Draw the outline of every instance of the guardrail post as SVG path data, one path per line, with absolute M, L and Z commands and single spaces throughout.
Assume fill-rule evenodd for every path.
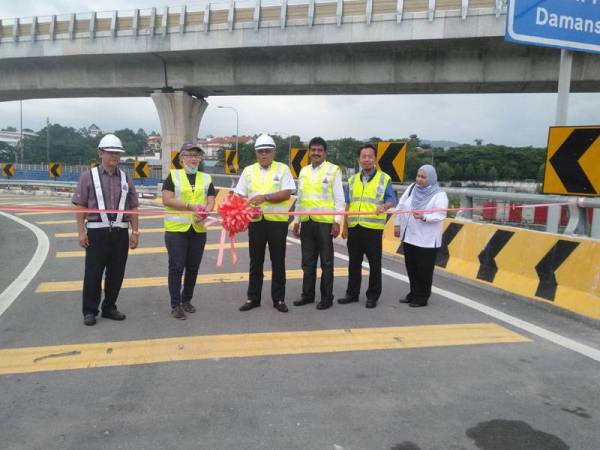
M 149 32 L 151 36 L 154 36 L 155 34 L 156 22 L 156 9 L 154 6 L 151 10 L 150 21 L 149 28 Z
M 501 14 L 503 10 L 503 0 L 496 0 L 496 17 L 499 17 Z
M 162 35 L 166 37 L 168 30 L 168 17 L 169 9 L 167 5 L 164 9 L 162 17 L 162 22 L 161 26 L 162 30 Z
M 134 9 L 132 20 L 132 29 L 134 37 L 139 35 L 139 18 L 140 16 L 139 9 Z
M 56 15 L 52 15 L 51 18 L 49 26 L 49 35 L 51 40 L 55 40 L 56 32 Z
M 600 239 L 600 208 L 596 208 L 592 209 L 593 214 L 590 233 L 591 238 L 596 239 Z
M 466 19 L 468 12 L 469 4 L 469 0 L 462 0 L 461 11 L 461 17 L 462 19 Z
M 254 24 L 254 29 L 257 30 L 259 29 L 260 15 L 261 0 L 256 0 L 253 18 Z
M 287 0 L 282 0 L 281 6 L 280 17 L 280 23 L 281 29 L 285 29 L 287 22 Z
M 75 24 L 76 16 L 75 14 L 71 14 L 70 16 L 69 25 L 68 29 L 69 39 L 73 40 L 75 37 Z
M 309 0 L 307 16 L 307 23 L 309 28 L 313 27 L 314 22 L 315 2 L 315 0 Z
M 228 27 L 229 31 L 233 31 L 234 27 L 235 13 L 235 0 L 230 0 L 230 2 L 228 14 Z
M 37 16 L 34 16 L 32 19 L 31 27 L 30 31 L 31 41 L 34 42 L 36 41 L 37 35 Z
M 460 195 L 460 208 L 465 208 L 466 210 L 458 212 L 456 216 L 458 218 L 466 219 L 471 220 L 473 216 L 473 212 L 472 212 L 471 208 L 473 208 L 473 197 L 464 193 Z
M 581 207 L 577 205 L 569 205 L 569 221 L 565 230 L 563 234 L 572 235 L 587 235 L 589 229 L 586 211 L 586 208 Z
M 89 28 L 89 35 L 90 39 L 94 39 L 95 38 L 96 22 L 96 12 L 92 12 L 91 14 Z
M 188 6 L 184 5 L 182 10 L 180 13 L 180 24 L 179 22 L 180 30 L 180 34 L 184 34 L 186 30 L 187 16 L 187 7 Z
M 19 18 L 15 18 L 13 23 L 12 36 L 14 42 L 18 42 L 19 34 L 20 23 L 20 19 Z
M 205 5 L 204 15 L 203 20 L 204 27 L 204 31 L 207 32 L 209 31 L 210 9 L 210 2 L 207 2 Z
M 436 0 L 429 0 L 428 9 L 427 16 L 428 14 L 428 19 L 429 21 L 433 21 L 435 16 Z
M 548 212 L 546 226 L 546 231 L 552 233 L 559 233 L 559 227 L 561 211 L 561 207 L 556 205 L 549 205 L 548 208 Z
M 397 23 L 400 23 L 402 20 L 403 13 L 404 7 L 404 0 L 397 0 L 397 10 L 396 8 Z

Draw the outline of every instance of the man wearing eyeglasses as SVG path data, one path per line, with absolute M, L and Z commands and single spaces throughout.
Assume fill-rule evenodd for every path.
M 256 163 L 244 169 L 234 192 L 249 199 L 249 204 L 260 207 L 262 214 L 250 223 L 248 231 L 250 264 L 247 300 L 238 310 L 247 311 L 260 306 L 264 274 L 263 270 L 266 247 L 268 243 L 271 262 L 272 277 L 271 286 L 271 295 L 274 307 L 283 314 L 289 311 L 285 303 L 285 288 L 286 280 L 285 265 L 286 243 L 288 224 L 289 198 L 296 187 L 287 165 L 273 160 L 275 153 L 275 143 L 269 135 L 262 134 L 255 141 Z

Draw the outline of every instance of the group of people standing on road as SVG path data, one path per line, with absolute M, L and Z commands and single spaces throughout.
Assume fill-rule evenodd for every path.
M 290 197 L 296 191 L 296 215 L 293 222 L 293 233 L 301 242 L 303 280 L 301 297 L 293 302 L 296 307 L 316 302 L 317 262 L 321 265 L 320 298 L 315 308 L 325 310 L 333 306 L 334 254 L 333 239 L 340 236 L 348 241 L 348 281 L 345 296 L 337 300 L 339 304 L 358 303 L 361 285 L 363 257 L 368 257 L 369 280 L 366 292 L 366 308 L 376 308 L 382 291 L 382 242 L 384 229 L 390 208 L 409 212 L 395 215 L 394 235 L 403 241 L 406 268 L 410 282 L 409 293 L 398 301 L 413 307 L 426 306 L 430 296 L 436 253 L 441 244 L 443 222 L 449 200 L 438 184 L 436 171 L 431 165 L 424 165 L 418 170 L 415 182 L 406 189 L 398 202 L 389 176 L 376 168 L 377 148 L 366 143 L 356 150 L 360 171 L 350 177 L 344 188 L 340 168 L 327 160 L 327 142 L 318 136 L 311 140 L 308 149 L 310 164 L 300 170 L 297 188 L 287 165 L 274 160 L 277 145 L 269 135 L 261 134 L 255 142 L 256 162 L 244 169 L 234 190 L 251 205 L 259 207 L 261 214 L 253 219 L 248 228 L 248 241 L 250 261 L 247 300 L 239 307 L 239 311 L 249 311 L 261 305 L 265 253 L 268 245 L 271 264 L 271 297 L 274 308 L 284 313 L 289 311 L 285 301 L 286 273 L 285 261 L 289 221 Z M 126 316 L 117 309 L 116 302 L 123 279 L 128 251 L 137 247 L 139 238 L 138 215 L 113 212 L 138 208 L 137 194 L 129 176 L 117 166 L 124 149 L 115 135 L 106 135 L 99 143 L 100 165 L 82 174 L 72 201 L 77 207 L 101 210 L 97 213 L 77 213 L 79 242 L 86 250 L 83 296 L 84 324 L 94 326 L 100 307 L 101 317 L 123 321 Z M 206 241 L 205 219 L 215 206 L 215 189 L 210 176 L 198 170 L 203 154 L 202 148 L 192 143 L 185 143 L 179 151 L 183 169 L 171 170 L 162 187 L 162 200 L 165 207 L 165 243 L 168 254 L 168 284 L 172 318 L 181 319 L 196 311 L 191 302 Z M 101 282 L 104 273 L 104 299 L 101 305 Z

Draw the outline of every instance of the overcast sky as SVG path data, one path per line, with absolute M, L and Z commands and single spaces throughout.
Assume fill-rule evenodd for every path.
M 554 122 L 556 94 L 495 94 L 445 95 L 426 95 L 332 96 L 267 96 L 211 97 L 200 127 L 199 135 L 235 135 L 235 114 L 232 110 L 218 109 L 217 105 L 234 106 L 239 112 L 240 134 L 253 134 L 261 132 L 293 133 L 307 139 L 318 134 L 328 139 L 347 137 L 363 139 L 375 136 L 384 138 L 403 137 L 415 133 L 422 138 L 433 140 L 449 140 L 461 143 L 472 143 L 474 139 L 501 144 L 545 146 L 548 129 Z M 150 98 L 86 98 L 70 99 L 27 100 L 23 102 L 23 127 L 38 130 L 44 126 L 47 117 L 54 123 L 80 128 L 94 123 L 106 131 L 122 128 L 153 130 L 160 131 L 158 116 Z M 35 0 L 0 0 L 0 18 L 25 17 L 78 12 L 101 11 L 181 5 L 198 6 L 204 3 L 174 0 L 49 0 L 42 2 Z M 576 125 L 600 124 L 600 94 L 570 94 L 569 124 Z M 0 128 L 11 126 L 19 127 L 19 102 L 0 102 Z

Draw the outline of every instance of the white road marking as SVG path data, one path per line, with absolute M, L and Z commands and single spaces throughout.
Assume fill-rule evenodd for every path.
M 478 311 L 482 313 L 558 345 L 594 360 L 600 363 L 600 350 L 556 333 L 488 306 L 482 304 L 463 296 L 434 286 L 432 292 L 462 305 Z M 382 273 L 390 277 L 404 282 L 409 283 L 408 277 L 399 273 L 388 269 L 382 268 Z M 336 257 L 345 261 L 349 260 L 348 256 L 338 252 L 333 252 Z M 300 240 L 292 237 L 288 237 L 288 241 L 300 244 Z M 362 266 L 367 269 L 369 268 L 368 263 L 363 261 Z
M 6 289 L 0 295 L 0 316 L 2 315 L 36 275 L 44 263 L 47 257 L 49 249 L 49 241 L 47 236 L 41 229 L 18 217 L 0 211 L 1 215 L 18 223 L 31 230 L 37 238 L 37 247 L 35 253 L 26 267 Z

